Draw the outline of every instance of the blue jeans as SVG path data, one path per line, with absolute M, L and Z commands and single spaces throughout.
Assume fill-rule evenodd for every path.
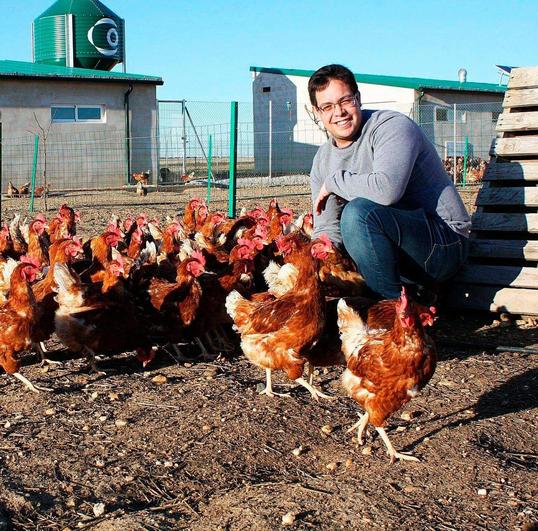
M 346 204 L 341 217 L 341 232 L 345 248 L 357 266 L 369 288 L 384 298 L 398 298 L 401 292 L 402 279 L 427 286 L 447 280 L 455 274 L 465 261 L 468 250 L 468 239 L 456 233 L 440 218 L 427 215 L 423 209 L 407 210 L 396 205 L 384 206 L 363 198 L 357 198 Z

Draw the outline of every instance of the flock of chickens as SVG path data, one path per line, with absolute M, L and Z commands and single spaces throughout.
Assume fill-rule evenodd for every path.
M 7 189 L 6 194 L 8 198 L 18 198 L 26 196 L 29 196 L 31 192 L 30 188 L 31 186 L 31 182 L 27 182 L 19 187 L 15 187 L 11 181 L 9 180 Z M 48 184 L 45 186 L 39 186 L 34 189 L 34 197 L 41 197 L 45 193 L 50 193 L 50 185 Z
M 66 204 L 49 221 L 41 214 L 24 224 L 18 215 L 0 230 L 0 366 L 35 392 L 40 389 L 20 373 L 19 353 L 32 347 L 47 362 L 44 342 L 54 334 L 71 351 L 84 353 L 92 369 L 98 371 L 95 356 L 134 351 L 144 367 L 152 361 L 160 348 L 189 340 L 197 343 L 205 355 L 230 345 L 229 325 L 239 333 L 243 354 L 266 373 L 266 386 L 263 393 L 273 397 L 271 371 L 282 370 L 292 380 L 305 387 L 315 399 L 332 398 L 313 386 L 314 367 L 341 365 L 346 367 L 341 380 L 346 392 L 366 410 L 356 425 L 360 443 L 367 424 L 372 423 L 383 439 L 392 462 L 396 459 L 417 460 L 412 455 L 396 452 L 382 427 L 388 417 L 413 397 L 431 379 L 436 363 L 435 347 L 426 329 L 434 320 L 435 310 L 412 302 L 403 289 L 400 299 L 377 302 L 360 297 L 365 284 L 351 261 L 324 236 L 312 240 L 312 216 L 308 213 L 295 219 L 292 212 L 271 201 L 267 210 L 259 206 L 230 220 L 221 212 L 211 211 L 202 199 L 192 198 L 182 214 L 162 223 L 143 214 L 121 220 L 114 215 L 103 232 L 83 242 L 76 235 L 77 213 Z M 308 377 L 302 377 L 307 365 Z
M 465 161 L 463 156 L 456 156 L 456 182 L 461 184 L 466 183 L 473 184 L 482 182 L 488 165 L 487 162 L 479 157 L 470 157 L 466 163 L 466 168 L 464 172 L 464 165 Z M 446 171 L 451 178 L 454 174 L 454 164 L 453 157 L 446 157 L 444 160 L 444 166 Z

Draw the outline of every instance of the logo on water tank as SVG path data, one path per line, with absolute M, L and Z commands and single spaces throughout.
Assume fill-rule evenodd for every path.
M 117 54 L 120 40 L 116 22 L 112 19 L 108 18 L 102 18 L 91 27 L 88 32 L 88 39 L 93 46 L 102 54 L 106 56 L 113 56 Z

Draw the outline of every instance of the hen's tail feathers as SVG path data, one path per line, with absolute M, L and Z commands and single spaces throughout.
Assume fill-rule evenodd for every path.
M 240 330 L 240 325 L 238 322 L 238 306 L 243 302 L 247 302 L 241 294 L 235 290 L 228 294 L 225 304 L 228 315 L 233 319 L 234 323 L 234 329 L 241 331 Z
M 161 240 L 163 239 L 163 235 L 162 231 L 158 226 L 153 223 L 150 222 L 148 225 L 149 230 L 152 237 L 156 240 Z
M 138 257 L 134 261 L 130 271 L 131 276 L 143 266 L 146 264 L 153 264 L 157 263 L 157 250 L 155 242 L 146 242 L 145 247 L 141 251 Z
M 199 246 L 203 249 L 207 249 L 209 247 L 208 246 L 207 242 L 204 236 L 200 232 L 196 232 L 194 236 L 194 239 Z
M 2 284 L 4 289 L 9 290 L 10 284 L 10 279 L 13 272 L 19 263 L 19 262 L 12 258 L 8 257 L 4 265 L 2 272 L 3 280 Z
M 236 308 L 239 301 L 242 297 L 238 292 L 234 290 L 234 291 L 230 292 L 226 298 L 225 304 L 227 312 L 231 318 L 235 320 L 236 312 Z
M 20 214 L 16 214 L 10 224 L 9 229 L 12 240 L 18 240 L 27 244 L 28 243 L 23 234 L 21 229 Z
M 78 281 L 73 276 L 66 265 L 61 263 L 55 263 L 53 273 L 55 284 L 56 282 L 58 293 L 65 292 L 71 289 Z
M 298 270 L 293 264 L 285 264 L 281 266 L 272 261 L 271 261 L 267 267 L 263 272 L 264 278 L 268 286 L 270 291 L 274 296 L 279 297 L 283 296 L 283 295 L 295 286 L 298 275 Z
M 270 261 L 268 266 L 264 269 L 263 274 L 265 280 L 269 289 L 272 289 L 273 285 L 276 283 L 281 266 L 279 266 L 275 261 Z
M 179 250 L 178 257 L 180 261 L 182 261 L 189 257 L 194 253 L 194 249 L 193 247 L 190 239 L 184 239 L 181 243 L 180 252 Z
M 157 261 L 157 247 L 155 242 L 151 242 L 147 241 L 145 247 L 142 251 L 146 256 L 146 261 L 149 263 L 156 263 Z
M 368 333 L 368 327 L 359 314 L 350 307 L 344 299 L 340 299 L 337 306 L 337 310 L 338 318 L 337 323 L 339 328 L 342 345 L 342 350 L 347 360 L 354 354 L 359 352 L 363 345 L 365 344 Z

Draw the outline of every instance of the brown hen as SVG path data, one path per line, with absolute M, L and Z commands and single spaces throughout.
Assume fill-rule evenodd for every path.
M 338 304 L 338 322 L 342 343 L 342 349 L 347 361 L 347 368 L 342 377 L 342 383 L 349 395 L 365 409 L 365 413 L 353 428 L 358 427 L 359 444 L 363 442 L 362 435 L 369 421 L 373 424 L 386 445 L 391 462 L 397 459 L 419 461 L 409 454 L 397 452 L 393 447 L 383 427 L 388 417 L 402 407 L 424 387 L 433 375 L 436 364 L 436 352 L 434 344 L 424 330 L 420 312 L 414 302 L 408 299 L 404 288 L 402 294 L 393 306 L 394 311 L 380 312 L 385 315 L 382 320 L 387 329 L 373 329 L 366 324 L 357 312 L 350 308 L 342 298 Z M 388 325 L 386 316 L 393 315 L 392 325 Z
M 236 291 L 231 291 L 226 300 L 226 309 L 232 318 L 241 337 L 241 347 L 248 359 L 258 366 L 265 369 L 267 385 L 262 392 L 273 397 L 271 378 L 271 370 L 284 370 L 288 377 L 308 389 L 313 398 L 327 397 L 302 378 L 305 363 L 308 361 L 308 353 L 319 339 L 323 331 L 325 323 L 325 299 L 316 272 L 317 266 L 316 259 L 324 260 L 332 250 L 328 239 L 321 242 L 315 241 L 299 248 L 289 259 L 298 271 L 294 287 L 278 298 L 250 301 L 244 298 Z

